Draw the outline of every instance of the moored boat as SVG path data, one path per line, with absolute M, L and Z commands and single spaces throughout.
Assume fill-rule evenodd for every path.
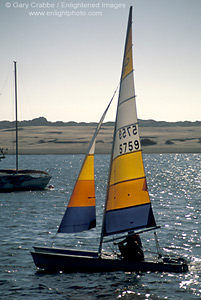
M 47 172 L 38 170 L 20 169 L 16 172 L 16 169 L 0 169 L 0 192 L 24 191 L 35 190 L 41 190 L 45 189 L 51 178 L 51 177 Z
M 15 150 L 16 164 L 16 168 L 14 169 L 0 169 L 0 192 L 24 191 L 35 190 L 42 190 L 46 187 L 49 182 L 51 178 L 51 175 L 44 171 L 27 169 L 19 169 L 18 164 L 19 166 L 18 159 L 19 152 L 18 149 L 18 111 L 17 107 L 18 102 L 17 95 L 17 64 L 14 60 L 14 66 L 15 88 L 15 118 L 16 145 Z

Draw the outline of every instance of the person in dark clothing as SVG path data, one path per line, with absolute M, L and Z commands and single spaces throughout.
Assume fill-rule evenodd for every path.
M 119 249 L 121 253 L 121 256 L 123 259 L 135 261 L 144 261 L 144 253 L 142 247 L 141 239 L 140 239 L 139 235 L 133 233 L 129 233 L 125 240 L 122 241 L 118 243 Z

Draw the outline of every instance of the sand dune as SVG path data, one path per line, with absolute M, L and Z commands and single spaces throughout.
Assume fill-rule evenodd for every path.
M 26 127 L 20 127 L 19 134 L 19 150 L 20 154 L 68 154 L 85 153 L 88 147 L 89 142 L 95 129 L 95 126 L 28 126 Z M 201 153 L 201 131 L 199 126 L 189 127 L 176 126 L 174 127 L 141 127 L 140 131 L 142 147 L 144 153 Z M 96 153 L 110 153 L 112 143 L 113 127 L 104 125 L 100 131 L 97 140 Z M 0 148 L 8 148 L 7 154 L 13 154 L 15 150 L 15 131 L 11 129 L 0 129 Z

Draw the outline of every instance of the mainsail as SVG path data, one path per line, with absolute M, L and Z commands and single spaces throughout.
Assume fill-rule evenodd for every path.
M 145 228 L 155 227 L 156 225 L 147 188 L 145 173 L 143 163 L 136 108 L 133 69 L 132 46 L 132 7 L 130 8 L 125 48 L 124 53 L 119 95 L 113 141 L 110 170 L 109 175 L 103 224 L 102 235 L 101 239 L 105 236 L 122 232 L 127 232 L 133 230 Z
M 115 95 L 116 91 L 111 99 L 98 124 L 91 141 L 86 155 L 79 174 L 76 182 L 70 199 L 64 215 L 58 230 L 59 233 L 73 233 L 88 230 L 96 226 L 96 211 L 95 204 L 96 206 L 95 193 L 94 166 L 94 157 L 96 138 L 100 129 L 106 114 L 113 99 Z

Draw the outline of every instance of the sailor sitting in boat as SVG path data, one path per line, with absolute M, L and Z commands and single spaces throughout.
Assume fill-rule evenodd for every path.
M 128 233 L 128 236 L 122 241 L 118 243 L 117 242 L 120 252 L 121 252 L 121 256 L 123 259 L 135 261 L 144 261 L 144 255 L 142 247 L 141 239 L 140 239 L 139 235 L 133 233 Z

